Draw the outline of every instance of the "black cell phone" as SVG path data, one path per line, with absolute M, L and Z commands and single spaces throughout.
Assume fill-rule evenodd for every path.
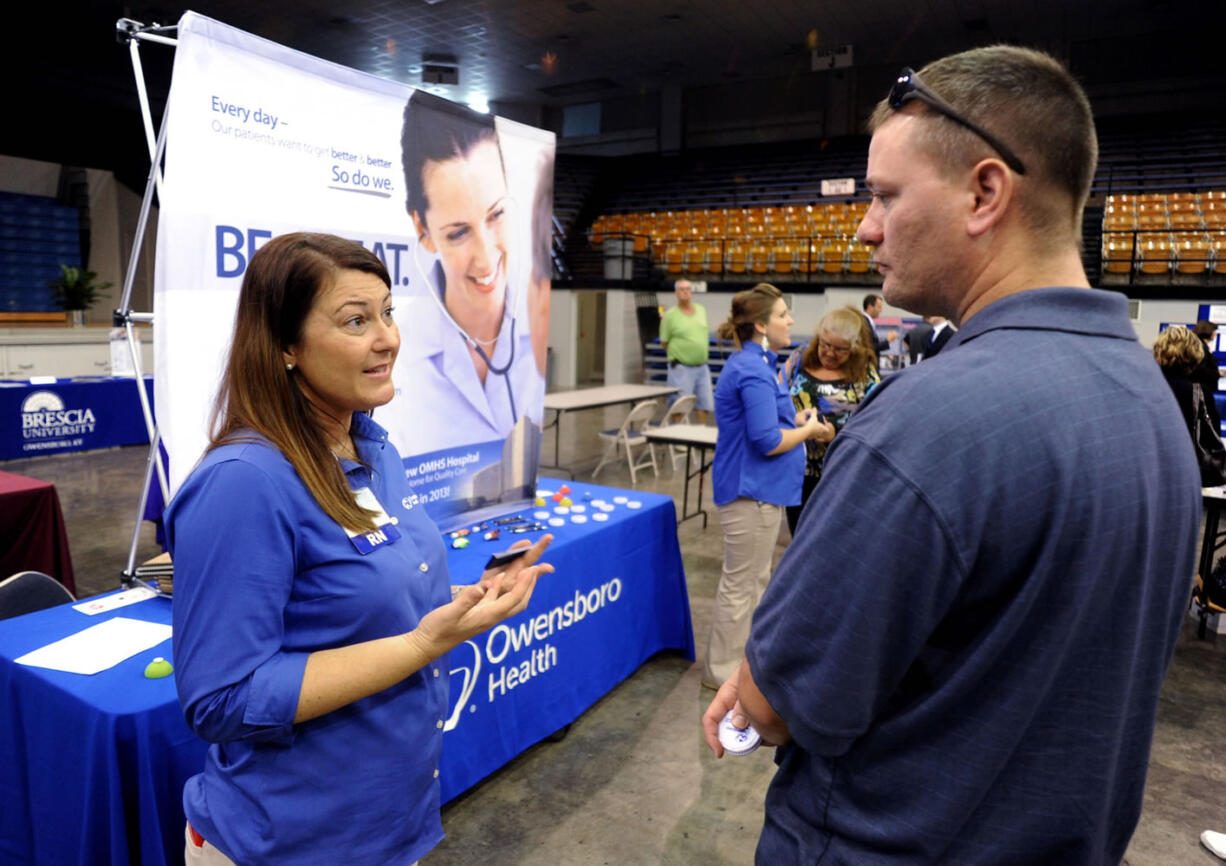
M 523 547 L 493 553 L 485 565 L 485 569 L 488 569 L 505 566 L 519 558 L 528 552 L 531 548 L 528 545 Z

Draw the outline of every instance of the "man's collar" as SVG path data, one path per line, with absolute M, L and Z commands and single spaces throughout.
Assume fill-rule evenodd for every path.
M 1059 287 L 1046 287 L 1021 291 L 997 300 L 980 310 L 955 333 L 947 347 L 962 345 L 991 330 L 1009 329 L 1047 330 L 1100 336 L 1136 341 L 1136 336 L 1127 316 L 1127 298 L 1120 293 L 1098 289 Z

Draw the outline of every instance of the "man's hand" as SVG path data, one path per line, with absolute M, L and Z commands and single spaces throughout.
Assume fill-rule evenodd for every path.
M 720 723 L 730 708 L 734 710 L 733 724 L 743 730 L 749 723 L 749 719 L 744 713 L 738 701 L 738 687 L 740 676 L 740 667 L 719 689 L 702 717 L 705 740 L 718 759 L 724 756 L 724 749 L 719 740 L 718 731 Z

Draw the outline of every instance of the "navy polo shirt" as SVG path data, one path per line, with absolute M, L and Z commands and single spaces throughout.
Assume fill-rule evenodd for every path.
M 445 550 L 440 533 L 408 489 L 401 459 L 380 426 L 358 413 L 351 431 L 362 463 L 341 461 L 352 488 L 374 499 L 389 518 L 379 531 L 353 539 L 321 509 L 282 453 L 261 437 L 225 445 L 209 452 L 179 490 L 167 511 L 167 534 L 174 562 L 173 647 L 176 683 L 187 722 L 210 746 L 202 773 L 186 782 L 184 809 L 192 826 L 230 858 L 242 864 L 411 864 L 441 840 L 437 770 L 449 694 L 447 661 L 439 660 L 388 689 L 310 721 L 294 724 L 306 659 L 311 652 L 409 632 L 432 609 L 451 600 Z
M 715 415 L 719 435 L 713 460 L 713 499 L 719 506 L 743 497 L 782 506 L 800 504 L 805 463 L 805 448 L 797 447 L 776 456 L 767 455 L 782 442 L 782 429 L 794 428 L 795 410 L 788 391 L 778 380 L 776 353 L 765 350 L 757 343 L 750 342 L 726 361 L 714 393 Z
M 747 655 L 756 683 L 790 729 L 793 742 L 779 749 L 757 856 L 759 864 L 1117 864 L 1139 818 L 1158 695 L 1187 603 L 1200 515 L 1199 476 L 1183 420 L 1153 358 L 1136 342 L 1123 296 L 1098 290 L 1050 288 L 1015 293 L 982 309 L 933 360 L 891 376 L 867 398 L 829 449 L 821 482 L 755 614 Z

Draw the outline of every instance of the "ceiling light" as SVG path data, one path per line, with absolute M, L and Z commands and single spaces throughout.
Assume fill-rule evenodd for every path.
M 470 95 L 467 104 L 469 108 L 479 113 L 486 114 L 490 113 L 490 108 L 487 97 L 483 94 L 475 93 Z

